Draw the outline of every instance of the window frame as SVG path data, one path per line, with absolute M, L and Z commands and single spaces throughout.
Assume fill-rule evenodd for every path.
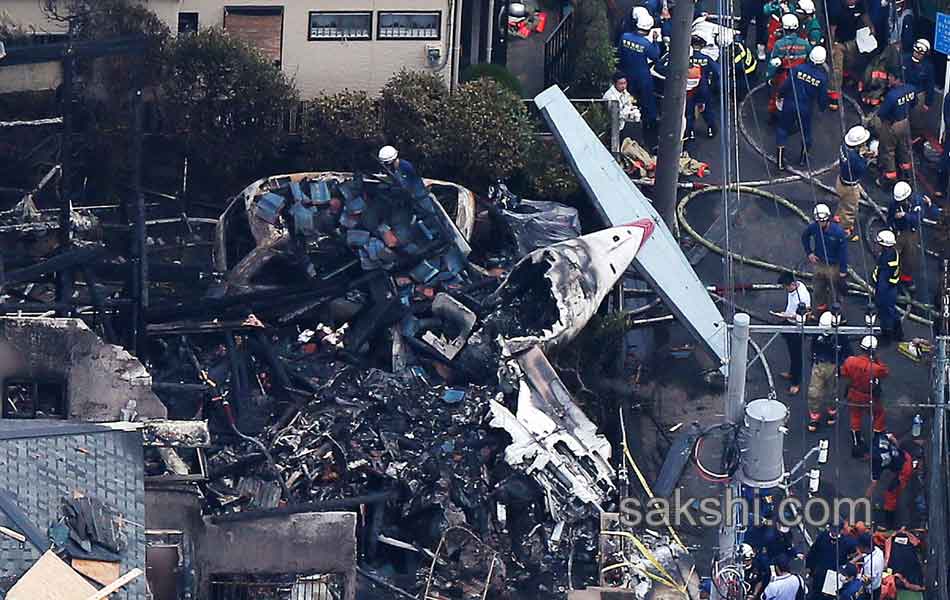
M 423 41 L 438 42 L 442 41 L 443 35 L 443 11 L 439 10 L 388 10 L 384 11 L 376 11 L 376 39 L 379 41 Z M 385 37 L 381 35 L 382 26 L 381 25 L 383 15 L 432 15 L 437 16 L 436 37 L 415 36 L 397 37 Z
M 178 28 L 177 35 L 180 37 L 183 33 L 181 27 L 182 21 L 182 17 L 186 15 L 190 16 L 193 15 L 195 27 L 194 31 L 183 32 L 188 35 L 197 34 L 200 30 L 200 13 L 197 11 L 178 11 Z
M 374 41 L 374 12 L 363 10 L 308 10 L 307 35 L 307 42 L 357 42 Z M 363 15 L 369 17 L 369 25 L 367 29 L 367 37 L 314 37 L 313 32 L 312 21 L 313 15 Z

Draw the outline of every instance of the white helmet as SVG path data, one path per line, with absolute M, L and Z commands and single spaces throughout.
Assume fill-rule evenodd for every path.
M 840 323 L 840 316 L 834 314 L 830 311 L 826 311 L 821 314 L 819 321 L 819 328 L 824 329 L 831 329 L 838 326 Z
M 738 553 L 739 556 L 742 561 L 750 561 L 754 559 L 755 555 L 754 549 L 749 543 L 743 543 L 739 546 Z
M 378 160 L 383 163 L 386 164 L 390 163 L 396 160 L 398 156 L 398 151 L 392 146 L 388 145 L 383 147 L 379 151 L 378 156 Z
M 887 248 L 892 247 L 896 245 L 896 238 L 894 232 L 890 230 L 886 229 L 880 231 L 877 236 L 877 243 L 882 246 Z
M 820 65 L 825 64 L 827 58 L 827 54 L 826 49 L 822 46 L 816 46 L 810 51 L 809 55 L 809 59 L 813 64 Z
M 786 14 L 782 16 L 781 22 L 783 30 L 797 30 L 799 27 L 799 21 L 797 17 L 793 14 Z
M 517 18 L 523 18 L 527 16 L 527 9 L 524 3 L 518 2 L 511 2 L 508 7 L 508 12 L 509 16 Z
M 800 0 L 798 4 L 798 8 L 806 15 L 814 15 L 816 10 L 813 0 Z
M 917 39 L 913 46 L 913 51 L 921 53 L 928 53 L 931 48 L 929 41 L 925 39 Z
M 857 125 L 849 129 L 845 137 L 845 142 L 847 146 L 852 147 L 860 146 L 866 143 L 870 138 L 870 132 L 864 127 L 860 125 Z
M 632 21 L 635 25 L 639 23 L 640 18 L 644 16 L 651 16 L 647 8 L 643 6 L 635 6 L 632 10 Z
M 826 204 L 820 203 L 813 208 L 813 213 L 815 220 L 820 222 L 827 221 L 831 218 L 831 212 L 829 207 Z
M 647 31 L 651 30 L 654 26 L 655 21 L 653 17 L 648 13 L 644 13 L 638 15 L 636 23 L 637 29 L 643 31 Z
M 867 351 L 874 350 L 877 348 L 878 342 L 877 337 L 870 335 L 868 335 L 863 337 L 860 343 L 860 349 Z
M 893 192 L 893 196 L 894 200 L 900 202 L 910 197 L 912 193 L 912 188 L 907 182 L 901 181 L 895 185 Z

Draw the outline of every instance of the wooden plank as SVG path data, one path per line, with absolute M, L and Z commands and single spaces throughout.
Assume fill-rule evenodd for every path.
M 103 600 L 109 596 L 112 593 L 120 589 L 144 573 L 140 568 L 135 568 L 130 571 L 112 583 L 91 595 L 85 597 L 83 600 Z
M 84 600 L 96 592 L 95 588 L 78 573 L 51 551 L 47 551 L 17 582 L 9 591 L 6 596 L 7 600 Z
M 24 535 L 20 534 L 20 533 L 5 527 L 0 526 L 0 533 L 21 543 L 25 543 L 27 539 Z
M 76 571 L 101 585 L 109 585 L 119 578 L 121 571 L 121 567 L 120 563 L 85 559 L 73 558 L 70 563 Z

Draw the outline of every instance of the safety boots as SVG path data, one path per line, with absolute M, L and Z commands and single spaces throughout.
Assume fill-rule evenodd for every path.
M 777 148 L 777 156 L 776 161 L 777 167 L 780 171 L 784 171 L 786 169 L 785 165 L 784 156 L 785 149 L 782 145 Z

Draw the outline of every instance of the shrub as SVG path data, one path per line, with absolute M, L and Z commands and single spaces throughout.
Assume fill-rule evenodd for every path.
M 296 90 L 280 69 L 269 61 L 255 49 L 217 29 L 206 29 L 194 35 L 181 38 L 174 43 L 169 61 L 170 76 L 164 88 L 163 101 L 165 114 L 192 162 L 209 173 L 219 173 L 226 179 L 240 174 L 243 178 L 261 168 L 262 164 L 276 155 L 283 143 L 285 136 L 280 122 L 297 100 Z
M 490 78 L 511 91 L 519 97 L 524 96 L 522 87 L 520 81 L 508 69 L 503 66 L 494 64 L 476 64 L 466 67 L 461 74 L 461 81 L 468 82 L 483 78 Z
M 572 65 L 569 91 L 572 97 L 600 97 L 611 81 L 611 76 L 615 70 L 617 61 L 606 4 L 603 0 L 585 0 L 576 4 L 574 39 L 571 50 L 571 59 Z
M 379 101 L 382 129 L 387 142 L 397 147 L 402 155 L 415 163 L 417 167 L 430 173 L 440 170 L 440 159 L 446 152 L 444 136 L 447 130 L 449 92 L 440 76 L 430 73 L 403 70 L 391 79 L 383 90 Z
M 382 132 L 379 106 L 375 100 L 362 91 L 345 91 L 334 94 L 322 96 L 307 104 L 308 121 L 303 133 L 304 151 L 313 162 L 314 167 L 323 170 L 373 170 L 376 166 L 374 156 L 382 140 Z

